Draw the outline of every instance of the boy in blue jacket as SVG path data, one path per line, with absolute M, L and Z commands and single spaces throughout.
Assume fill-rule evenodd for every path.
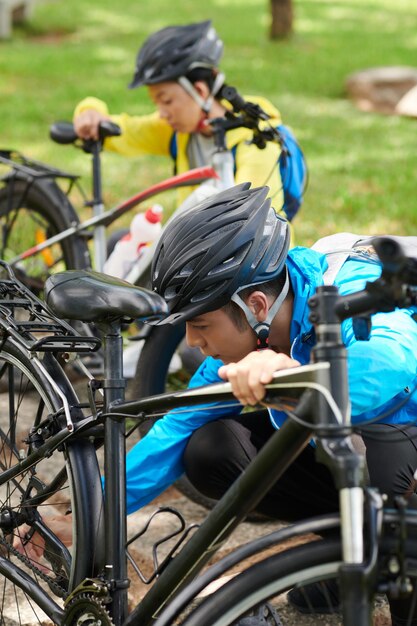
M 191 380 L 190 387 L 228 380 L 241 404 L 257 405 L 264 395 L 264 385 L 270 382 L 275 371 L 308 363 L 315 340 L 313 327 L 309 320 L 308 300 L 326 279 L 328 259 L 318 251 L 299 247 L 289 250 L 289 225 L 270 208 L 267 188 L 250 189 L 248 184 L 243 184 L 212 197 L 191 211 L 177 217 L 164 232 L 156 250 L 152 272 L 153 288 L 167 300 L 170 314 L 162 323 L 186 322 L 187 342 L 200 350 L 207 357 Z M 368 342 L 355 339 L 351 318 L 342 323 L 342 337 L 348 353 L 349 388 L 353 422 L 372 422 L 362 432 L 370 481 L 391 499 L 401 494 L 407 498 L 410 507 L 417 508 L 415 472 L 417 465 L 416 436 L 417 397 L 413 394 L 417 381 L 417 325 L 413 317 L 417 310 L 410 308 L 372 315 L 372 329 Z M 127 502 L 129 513 L 146 504 L 185 472 L 195 487 L 209 497 L 219 499 L 286 417 L 278 411 L 257 410 L 242 414 L 237 407 L 222 407 L 221 413 L 212 407 L 201 410 L 173 411 L 160 420 L 127 455 Z M 333 512 L 338 508 L 338 494 L 328 468 L 316 461 L 313 445 L 307 447 L 257 507 L 258 511 L 282 520 L 292 521 L 312 515 Z M 344 295 L 355 292 L 380 276 L 381 267 L 375 254 L 366 254 L 353 248 L 332 281 Z M 289 600 L 301 611 L 309 610 L 305 598 L 294 589 Z M 324 600 L 313 586 L 309 599 L 317 609 Z M 402 602 L 396 602 L 390 607 L 400 618 L 403 612 Z M 337 590 L 329 589 L 335 608 L 339 607 Z

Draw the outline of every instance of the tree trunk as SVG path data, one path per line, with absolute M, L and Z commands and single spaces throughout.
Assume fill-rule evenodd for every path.
M 293 0 L 270 0 L 271 8 L 271 22 L 270 39 L 276 39 L 288 37 L 292 33 L 293 17 Z

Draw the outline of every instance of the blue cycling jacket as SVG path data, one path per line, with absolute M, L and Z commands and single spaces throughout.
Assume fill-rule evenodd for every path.
M 415 308 L 398 310 L 372 316 L 372 329 L 369 341 L 357 341 L 353 333 L 352 320 L 346 320 L 342 326 L 342 337 L 348 353 L 349 386 L 353 422 L 372 420 L 382 415 L 385 423 L 413 423 L 417 416 L 417 394 L 411 395 L 417 385 L 417 323 L 412 319 Z M 209 421 L 239 413 L 241 408 L 234 406 L 225 408 L 224 403 L 220 409 L 212 406 L 203 410 L 172 411 L 158 421 L 144 438 L 134 446 L 127 456 L 127 511 L 131 513 L 149 502 L 176 480 L 184 471 L 182 457 L 188 439 L 195 430 Z M 323 276 L 327 266 L 326 256 L 306 248 L 298 247 L 290 250 L 287 263 L 294 294 L 294 307 L 291 328 L 291 356 L 302 364 L 308 363 L 314 342 L 314 331 L 308 319 L 309 309 L 307 302 L 318 286 L 323 284 Z M 344 263 L 335 280 L 341 294 L 349 294 L 364 288 L 366 281 L 374 280 L 380 275 L 381 269 L 377 263 L 352 257 Z M 192 378 L 189 386 L 193 387 L 221 381 L 217 372 L 222 362 L 209 357 L 203 363 Z M 273 424 L 277 428 L 285 420 L 285 414 L 274 410 L 270 412 Z M 400 404 L 404 398 L 410 398 L 402 407 L 390 413 L 390 409 Z

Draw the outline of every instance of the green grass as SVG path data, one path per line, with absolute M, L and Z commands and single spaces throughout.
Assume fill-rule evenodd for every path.
M 57 146 L 48 139 L 48 127 L 56 119 L 71 119 L 74 106 L 84 95 L 96 95 L 106 100 L 113 111 L 145 112 L 153 110 L 145 90 L 127 90 L 138 47 L 149 33 L 168 24 L 212 18 L 226 46 L 223 67 L 229 82 L 245 93 L 261 94 L 271 99 L 281 111 L 285 122 L 293 127 L 303 146 L 309 163 L 310 181 L 303 208 L 295 223 L 296 241 L 305 244 L 336 230 L 414 234 L 417 226 L 415 165 L 417 148 L 417 126 L 413 120 L 359 111 L 345 96 L 345 80 L 351 73 L 369 67 L 389 65 L 414 66 L 417 41 L 417 3 L 412 0 L 295 0 L 295 34 L 288 42 L 271 42 L 267 37 L 269 16 L 267 0 L 208 0 L 204 2 L 159 0 L 152 2 L 96 0 L 71 0 L 70 5 L 62 0 L 40 0 L 30 25 L 15 27 L 11 41 L 0 42 L 0 146 L 18 149 L 30 156 L 79 173 L 85 178 L 87 189 L 90 169 L 88 156 L 70 147 Z M 104 159 L 105 203 L 110 204 L 171 174 L 170 164 L 163 159 L 147 158 L 129 159 L 107 154 Z M 158 199 L 170 209 L 174 204 L 173 194 Z

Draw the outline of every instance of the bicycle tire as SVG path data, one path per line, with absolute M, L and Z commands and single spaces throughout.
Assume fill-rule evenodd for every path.
M 155 327 L 145 341 L 138 362 L 134 379 L 131 381 L 130 390 L 131 397 L 140 398 L 162 393 L 167 390 L 168 372 L 171 361 L 185 336 L 185 325 L 179 325 L 175 326 L 165 325 L 160 327 Z M 200 493 L 184 475 L 175 484 L 179 491 L 192 501 L 208 509 L 213 508 L 217 501 L 209 498 Z M 148 432 L 155 420 L 148 420 L 139 426 L 139 431 L 142 437 Z M 184 388 L 188 382 L 187 374 L 183 372 L 182 381 Z
M 78 223 L 79 219 L 74 208 L 65 194 L 53 180 L 45 178 L 33 181 L 25 178 L 14 177 L 7 179 L 5 186 L 0 189 L 0 226 L 1 230 L 0 257 L 7 262 L 38 243 Z M 87 243 L 81 235 L 72 235 L 41 252 L 18 262 L 14 268 L 20 280 L 38 295 L 42 292 L 46 278 L 52 273 L 67 269 L 82 269 L 91 267 Z
M 180 622 L 174 622 L 183 626 L 227 626 L 236 625 L 239 620 L 257 613 L 266 602 L 270 602 L 284 623 L 322 624 L 344 624 L 343 616 L 330 606 L 327 613 L 323 612 L 303 616 L 295 609 L 290 607 L 286 599 L 286 592 L 295 587 L 302 588 L 311 583 L 323 583 L 336 579 L 338 569 L 341 563 L 341 545 L 338 539 L 314 541 L 284 551 L 264 559 L 247 569 L 225 584 L 202 602 Z M 412 541 L 407 560 L 407 573 L 411 578 L 415 590 L 417 582 L 417 545 Z M 381 546 L 381 561 L 392 557 L 392 550 Z M 387 611 L 379 600 L 375 611 Z M 265 624 L 277 622 L 264 620 Z
M 62 406 L 62 400 L 48 377 L 48 373 L 66 396 L 71 406 L 77 400 L 63 372 L 52 355 L 46 352 L 41 366 L 11 339 L 7 339 L 0 351 L 0 478 L 0 585 L 0 613 L 3 623 L 14 623 L 17 615 L 21 624 L 45 623 L 46 616 L 54 623 L 60 624 L 63 600 L 86 576 L 95 576 L 101 567 L 103 542 L 101 524 L 102 493 L 99 469 L 93 443 L 82 437 L 64 442 L 50 455 L 46 451 L 31 467 L 19 468 L 15 476 L 5 478 L 5 473 L 26 459 L 49 435 L 46 429 L 52 430 L 53 421 L 47 417 L 56 414 Z M 49 514 L 64 513 L 72 510 L 72 532 L 75 541 L 70 553 L 48 527 Z M 35 534 L 23 545 L 18 538 L 36 525 L 45 535 L 45 550 L 43 558 L 33 557 L 29 550 L 36 548 L 40 536 Z M 21 548 L 20 555 L 13 543 L 17 540 Z M 37 441 L 33 433 L 42 438 Z

